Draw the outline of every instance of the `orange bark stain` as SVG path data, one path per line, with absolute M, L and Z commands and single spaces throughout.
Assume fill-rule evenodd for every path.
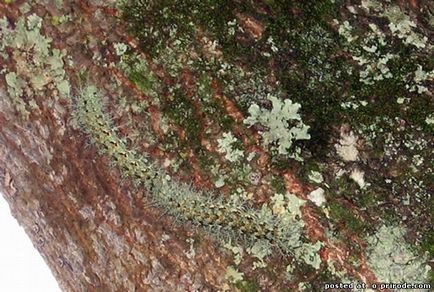
M 150 113 L 151 122 L 151 126 L 154 132 L 161 137 L 164 136 L 164 133 L 160 126 L 160 113 L 158 110 L 155 106 L 151 106 L 148 108 L 148 112 Z
M 260 21 L 256 19 L 251 16 L 239 13 L 236 14 L 236 15 L 240 21 L 240 24 L 243 28 L 245 30 L 253 37 L 257 39 L 261 38 L 265 30 L 265 26 Z

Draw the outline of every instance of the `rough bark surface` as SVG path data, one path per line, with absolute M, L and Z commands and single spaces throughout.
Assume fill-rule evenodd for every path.
M 118 171 L 109 168 L 106 159 L 97 155 L 95 147 L 90 146 L 87 138 L 77 129 L 72 129 L 68 123 L 71 116 L 72 104 L 70 100 L 60 100 L 53 104 L 48 105 L 50 91 L 33 96 L 40 110 L 33 112 L 27 121 L 23 122 L 7 98 L 6 85 L 3 79 L 0 86 L 0 125 L 1 189 L 11 208 L 12 213 L 25 230 L 49 266 L 63 291 L 173 291 L 208 290 L 219 285 L 224 274 L 225 260 L 210 244 L 202 244 L 197 254 L 191 253 L 189 243 L 177 239 L 178 234 L 186 236 L 185 230 L 151 206 L 145 206 L 140 197 L 144 195 L 142 190 L 131 188 L 121 180 Z M 89 66 L 101 87 L 113 87 L 104 75 L 110 74 L 92 66 L 90 56 L 83 55 L 81 47 L 89 35 L 96 38 L 106 35 L 121 39 L 113 32 L 116 27 L 115 21 L 97 14 L 85 14 L 86 2 L 65 3 L 61 11 L 74 11 L 75 22 L 60 30 L 46 31 L 54 39 L 53 46 L 67 50 L 74 58 L 74 67 L 67 68 L 68 73 L 73 79 L 77 68 Z M 0 12 L 13 22 L 21 15 L 18 7 L 25 1 L 15 1 L 10 5 L 0 4 Z M 41 2 L 31 7 L 41 15 L 59 14 L 54 2 Z M 2 66 L 14 66 L 13 61 L 1 59 Z
M 249 128 L 245 121 L 248 110 L 243 110 L 234 96 L 227 96 L 222 75 L 209 73 L 209 93 L 219 112 L 208 112 L 203 100 L 195 98 L 203 72 L 193 71 L 183 59 L 220 59 L 224 55 L 208 38 L 202 27 L 195 30 L 197 43 L 188 56 L 181 52 L 174 56 L 181 64 L 174 75 L 168 59 L 168 65 L 142 50 L 147 45 L 132 36 L 113 1 L 16 1 L 0 2 L 0 17 L 4 16 L 10 31 L 18 27 L 20 19 L 37 14 L 43 21 L 41 34 L 50 39 L 49 50 L 58 49 L 63 59 L 59 74 L 50 60 L 44 67 L 30 62 L 35 49 L 31 47 L 0 46 L 0 67 L 2 74 L 0 81 L 0 190 L 8 201 L 12 211 L 46 261 L 64 291 L 212 291 L 235 290 L 236 281 L 229 281 L 228 270 L 237 260 L 218 246 L 218 240 L 202 229 L 166 215 L 165 209 L 153 204 L 152 195 L 132 183 L 114 164 L 109 155 L 100 155 L 97 147 L 74 120 L 74 95 L 78 95 L 83 87 L 81 75 L 85 70 L 89 80 L 103 92 L 104 102 L 119 133 L 130 143 L 166 168 L 168 173 L 181 181 L 191 182 L 195 188 L 215 191 L 225 196 L 242 186 L 255 207 L 272 202 L 276 193 L 285 192 L 307 202 L 300 209 L 303 222 L 303 243 L 321 244 L 317 250 L 318 266 L 314 269 L 307 264 L 299 265 L 291 257 L 274 250 L 263 270 L 257 269 L 254 251 L 244 257 L 239 268 L 255 285 L 242 291 L 321 291 L 323 282 L 351 278 L 368 284 L 381 281 L 368 261 L 366 236 L 381 219 L 345 196 L 345 185 L 329 191 L 340 194 L 326 198 L 350 211 L 350 219 L 362 221 L 360 230 L 353 231 L 344 217 L 335 218 L 309 198 L 315 186 L 300 178 L 304 165 L 286 161 L 284 167 L 278 166 L 271 150 L 261 143 L 261 132 L 268 130 L 256 124 Z M 261 53 L 267 51 L 255 43 L 270 31 L 263 19 L 274 18 L 271 1 L 253 1 L 254 11 L 241 11 L 233 14 L 239 26 L 235 39 L 242 46 L 255 47 L 259 53 L 240 57 L 243 70 L 251 61 L 264 62 L 271 72 L 267 76 L 267 82 L 275 85 L 279 69 L 297 72 L 297 64 L 289 58 L 297 54 L 289 50 L 265 62 Z M 250 163 L 249 184 L 236 179 L 219 187 L 206 167 L 208 161 L 218 162 L 229 178 L 232 166 L 219 147 L 222 132 L 235 133 L 242 148 L 257 155 Z M 116 46 L 121 43 L 128 45 L 160 82 L 161 95 L 152 96 L 121 68 Z M 171 87 L 177 83 L 193 113 L 189 117 L 200 129 L 185 123 L 167 123 L 171 113 L 165 107 L 173 101 Z M 327 148 L 339 139 L 339 134 L 350 132 L 348 124 L 327 126 L 334 138 L 318 135 L 312 143 Z M 120 96 L 146 104 L 142 113 L 120 105 Z M 22 91 L 18 99 L 12 91 L 13 76 L 8 72 L 17 72 L 26 83 L 18 88 Z M 417 1 L 400 1 L 401 6 L 414 15 L 418 7 Z M 375 177 L 375 161 L 366 155 L 366 172 Z M 343 81 L 338 96 L 346 96 L 350 86 Z M 432 101 L 432 86 L 428 78 L 426 101 Z M 340 51 L 332 57 L 348 60 L 347 52 Z M 431 218 L 427 211 L 427 227 L 421 227 L 422 232 L 432 228 Z M 169 146 L 168 131 L 179 140 Z M 63 95 L 64 87 L 59 84 L 68 79 L 68 94 Z M 296 17 L 302 13 L 295 7 L 287 12 Z M 290 278 L 286 273 L 291 264 L 297 268 Z M 176 167 L 170 163 L 180 157 L 184 162 Z M 201 155 L 204 151 L 210 158 L 204 164 Z M 427 146 L 433 144 L 432 135 L 427 134 Z M 340 231 L 341 237 L 333 236 L 331 229 Z M 362 140 L 357 147 L 362 153 L 365 148 Z M 272 106 L 269 99 L 262 107 L 268 109 Z M 228 127 L 223 125 L 222 117 L 229 119 Z M 327 165 L 331 168 L 341 166 L 343 162 Z M 318 146 L 308 145 L 301 148 L 311 150 Z M 138 123 L 144 132 L 134 132 Z M 347 170 L 358 163 L 348 162 Z M 34 79 L 35 75 L 42 73 L 43 79 Z M 135 136 L 145 136 L 135 144 Z M 385 201 L 393 205 L 394 199 L 389 197 Z M 324 174 L 334 180 L 334 173 Z M 310 289 L 300 283 L 311 283 Z M 284 212 L 274 208 L 274 213 Z

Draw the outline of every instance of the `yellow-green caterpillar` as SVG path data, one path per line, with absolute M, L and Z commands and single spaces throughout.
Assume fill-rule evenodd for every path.
M 260 240 L 278 247 L 287 253 L 299 246 L 303 225 L 302 221 L 294 216 L 281 216 L 274 214 L 270 208 L 265 205 L 260 209 L 254 208 L 249 204 L 241 202 L 238 197 L 226 198 L 212 194 L 205 194 L 189 185 L 178 181 L 172 178 L 160 167 L 151 162 L 148 158 L 134 150 L 128 148 L 126 142 L 119 137 L 108 116 L 104 113 L 102 101 L 95 86 L 87 86 L 81 90 L 80 94 L 75 98 L 75 107 L 74 116 L 91 140 L 104 154 L 108 155 L 114 165 L 119 168 L 124 175 L 132 179 L 135 183 L 145 186 L 152 195 L 152 200 L 165 209 L 169 215 L 205 228 L 212 232 L 227 235 L 236 239 L 241 238 L 251 242 Z

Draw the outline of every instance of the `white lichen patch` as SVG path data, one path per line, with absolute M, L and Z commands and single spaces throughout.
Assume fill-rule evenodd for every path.
M 413 252 L 409 244 L 406 244 L 404 236 L 405 231 L 402 227 L 396 226 L 388 226 L 382 225 L 377 232 L 377 233 L 367 238 L 369 246 L 367 250 L 367 256 L 368 264 L 375 273 L 380 282 L 387 283 L 400 283 L 404 282 L 411 283 L 428 283 L 428 274 L 431 268 L 426 264 L 427 258 L 423 255 L 418 255 Z
M 223 177 L 219 177 L 215 182 L 214 184 L 216 188 L 220 188 L 224 186 L 225 184 L 224 178 Z
M 388 25 L 379 27 L 374 23 L 368 23 L 369 30 L 363 32 L 354 29 L 351 25 L 351 21 L 346 20 L 341 23 L 337 20 L 334 21 L 338 25 L 338 32 L 345 39 L 347 46 L 352 58 L 357 62 L 360 68 L 359 73 L 359 80 L 365 84 L 372 85 L 380 81 L 388 79 L 400 79 L 406 83 L 406 87 L 411 92 L 416 92 L 421 95 L 429 91 L 425 83 L 432 72 L 425 72 L 418 64 L 418 69 L 414 72 L 397 71 L 392 69 L 397 62 L 406 62 L 409 56 L 404 56 L 402 52 L 397 50 L 395 44 L 400 43 L 409 49 L 416 51 L 432 51 L 432 44 L 428 41 L 430 40 L 417 26 L 417 21 L 405 12 L 397 5 L 371 0 L 367 1 L 362 1 L 360 7 L 367 12 L 369 16 L 381 17 L 386 21 L 388 21 Z M 417 57 L 415 53 L 410 56 L 411 62 L 416 62 Z M 358 18 L 358 14 L 353 17 Z
M 308 198 L 311 201 L 316 205 L 320 207 L 326 202 L 326 200 L 324 194 L 325 190 L 321 188 L 317 188 L 317 189 L 309 193 Z
M 429 90 L 425 85 L 426 82 L 433 79 L 434 77 L 434 70 L 429 71 L 431 72 L 426 72 L 421 65 L 417 65 L 417 68 L 413 75 L 413 80 L 407 84 L 406 83 L 406 88 L 411 92 L 416 92 L 419 94 L 425 93 L 429 91 Z
M 362 69 L 359 74 L 360 76 L 360 81 L 366 84 L 373 84 L 377 81 L 385 79 L 392 78 L 393 76 L 388 66 L 388 62 L 397 57 L 394 54 L 381 52 L 380 48 L 386 46 L 386 35 L 379 29 L 377 25 L 370 23 L 369 26 L 369 30 L 360 40 L 359 48 L 351 47 L 352 57 Z M 351 26 L 347 25 L 340 25 L 340 31 L 345 32 L 344 37 L 346 36 L 347 42 L 350 43 L 356 38 L 347 39 L 350 32 Z
M 342 108 L 347 109 L 356 109 L 360 107 L 361 106 L 365 106 L 369 103 L 367 101 L 363 100 L 352 100 L 344 102 L 343 102 L 340 104 Z M 355 99 L 355 97 L 353 96 L 350 98 Z
M 237 138 L 235 138 L 231 132 L 227 132 L 223 133 L 223 138 L 217 139 L 218 145 L 218 152 L 224 154 L 226 159 L 231 162 L 235 162 L 237 161 L 244 156 L 244 152 L 241 150 L 234 148 L 234 143 L 238 142 Z
M 318 184 L 323 182 L 324 179 L 322 174 L 319 172 L 315 171 L 311 171 L 309 175 L 308 176 L 308 177 L 311 182 L 318 183 Z
M 359 152 L 356 146 L 357 144 L 358 137 L 351 131 L 348 133 L 341 131 L 341 139 L 340 139 L 338 144 L 335 145 L 336 150 L 339 156 L 345 161 L 355 161 L 359 158 L 358 157 Z
M 426 117 L 425 122 L 429 125 L 434 125 L 434 113 Z
M 389 22 L 388 27 L 391 31 L 392 35 L 400 39 L 407 45 L 414 46 L 419 49 L 423 49 L 427 47 L 428 43 L 428 37 L 421 35 L 414 30 L 417 28 L 417 23 L 413 20 L 397 5 L 391 4 L 387 4 L 383 5 L 383 3 L 379 1 L 373 0 L 363 0 L 360 6 L 368 11 L 372 10 L 373 13 L 386 18 Z
M 380 2 L 373 0 L 362 0 L 361 3 L 361 7 L 368 10 L 371 9 L 374 11 L 382 11 L 383 9 L 382 4 Z
M 353 36 L 352 33 L 353 28 L 352 27 L 348 21 L 344 21 L 339 27 L 338 30 L 339 34 L 346 39 L 347 42 L 350 43 L 352 42 L 358 38 L 357 36 Z M 335 22 L 338 22 L 336 19 Z
M 116 55 L 119 56 L 123 56 L 125 54 L 129 47 L 127 44 L 123 43 L 116 43 L 112 46 L 114 46 Z
M 271 149 L 276 149 L 279 154 L 289 154 L 289 151 L 294 141 L 310 139 L 310 134 L 308 134 L 309 126 L 304 124 L 298 112 L 301 106 L 300 104 L 291 102 L 293 101 L 287 99 L 283 101 L 272 95 L 268 94 L 267 98 L 272 104 L 272 109 L 270 110 L 262 108 L 258 105 L 254 104 L 249 107 L 249 112 L 250 116 L 244 120 L 244 123 L 250 126 L 258 124 L 266 128 L 259 133 L 261 133 L 263 144 L 267 147 L 271 146 Z
M 364 172 L 359 169 L 357 167 L 353 169 L 350 174 L 350 178 L 358 184 L 361 189 L 364 189 L 367 185 L 364 178 Z

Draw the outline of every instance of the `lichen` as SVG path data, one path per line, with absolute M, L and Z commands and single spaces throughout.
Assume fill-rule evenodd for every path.
M 428 38 L 426 36 L 422 36 L 414 32 L 414 30 L 417 26 L 415 22 L 411 20 L 409 16 L 404 13 L 398 6 L 392 5 L 385 10 L 382 15 L 387 17 L 389 21 L 389 29 L 391 30 L 392 34 L 403 40 L 405 44 L 412 45 L 418 48 L 426 48 Z
M 242 150 L 233 148 L 235 143 L 238 141 L 233 135 L 231 132 L 225 132 L 224 134 L 223 132 L 223 137 L 219 139 L 217 139 L 218 145 L 218 151 L 221 153 L 225 154 L 225 158 L 229 161 L 231 162 L 235 162 L 239 160 L 240 158 L 244 156 L 244 152 Z
M 301 106 L 297 103 L 293 103 L 291 100 L 287 99 L 283 102 L 273 95 L 267 95 L 266 99 L 272 103 L 272 109 L 270 110 L 262 108 L 258 105 L 254 104 L 249 107 L 249 116 L 244 121 L 244 123 L 250 126 L 257 124 L 257 123 L 266 128 L 262 131 L 260 131 L 262 137 L 262 141 L 265 146 L 272 149 L 276 149 L 279 154 L 290 154 L 291 147 L 295 141 L 310 139 L 308 131 L 310 127 L 304 124 L 299 113 L 298 112 Z
M 243 280 L 244 274 L 233 267 L 232 266 L 228 266 L 226 270 L 225 277 L 230 283 L 235 283 L 239 282 Z
M 321 172 L 316 171 L 312 170 L 308 176 L 309 180 L 313 182 L 313 183 L 317 183 L 318 184 L 322 183 L 324 179 L 322 174 L 321 173 Z
M 0 19 L 0 37 L 2 40 L 0 47 L 0 53 L 5 58 L 11 58 L 15 63 L 16 71 L 8 71 L 5 76 L 9 95 L 18 111 L 26 118 L 29 116 L 31 109 L 22 98 L 24 93 L 31 97 L 35 94 L 40 94 L 46 90 L 50 90 L 50 85 L 56 89 L 51 95 L 55 101 L 59 97 L 69 98 L 70 92 L 70 85 L 66 77 L 65 70 L 63 69 L 64 63 L 65 52 L 51 46 L 52 39 L 44 36 L 41 32 L 42 28 L 42 18 L 35 14 L 32 14 L 27 17 L 20 17 L 14 26 L 9 25 L 8 21 L 4 17 Z M 11 52 L 5 49 L 12 48 Z
M 320 188 L 318 188 L 308 194 L 308 199 L 314 203 L 319 207 L 323 205 L 326 201 L 324 194 L 324 189 Z
M 344 161 L 356 161 L 358 158 L 359 152 L 356 146 L 357 140 L 357 136 L 352 132 L 347 133 L 343 132 L 341 132 L 341 139 L 339 140 L 339 144 L 336 144 L 335 147 L 338 154 Z
M 399 226 L 390 226 L 382 225 L 375 234 L 367 238 L 369 246 L 367 253 L 367 259 L 370 266 L 372 268 L 380 282 L 387 283 L 420 283 L 427 282 L 428 274 L 431 268 L 426 263 L 427 258 L 426 255 L 418 255 L 413 252 L 411 247 L 405 241 L 404 236 L 405 230 Z

